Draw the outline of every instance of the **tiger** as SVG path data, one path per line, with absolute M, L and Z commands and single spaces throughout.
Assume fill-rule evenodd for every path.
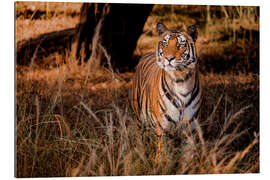
M 163 23 L 157 23 L 156 30 L 160 37 L 160 41 L 158 41 L 156 51 L 147 53 L 141 58 L 135 70 L 135 74 L 132 83 L 130 93 L 130 102 L 133 110 L 139 119 L 142 119 L 148 122 L 154 130 L 158 137 L 166 136 L 172 127 L 176 127 L 181 122 L 185 122 L 190 125 L 191 129 L 195 129 L 198 121 L 201 105 L 202 97 L 202 92 L 199 78 L 198 67 L 198 60 L 196 52 L 195 44 L 198 35 L 198 31 L 195 25 L 188 26 L 187 31 L 178 28 L 168 29 Z

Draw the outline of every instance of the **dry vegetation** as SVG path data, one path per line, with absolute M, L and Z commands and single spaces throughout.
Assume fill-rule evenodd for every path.
M 197 44 L 197 49 L 200 59 L 200 67 L 204 93 L 204 98 L 200 121 L 201 129 L 193 134 L 186 132 L 182 137 L 184 141 L 180 144 L 173 140 L 167 140 L 171 150 L 165 155 L 168 160 L 159 165 L 154 163 L 156 138 L 152 130 L 136 121 L 133 113 L 128 103 L 128 92 L 134 72 L 116 73 L 103 67 L 91 68 L 92 64 L 77 65 L 71 57 L 66 56 L 64 60 L 62 55 L 57 53 L 48 55 L 45 65 L 32 63 L 30 67 L 16 65 L 16 177 L 94 176 L 115 175 L 199 174 L 236 173 L 259 173 L 259 53 L 256 32 L 259 32 L 258 8 L 250 7 L 213 7 L 209 9 L 205 6 L 154 6 L 153 11 L 144 28 L 144 33 L 139 40 L 135 54 L 139 56 L 148 51 L 155 49 L 154 43 L 157 38 L 154 26 L 157 21 L 162 21 L 170 27 L 179 26 L 185 28 L 185 24 L 197 23 L 199 27 L 199 38 Z M 80 4 L 59 3 L 27 3 L 21 2 L 16 4 L 17 17 L 16 22 L 16 40 L 26 39 L 44 33 L 76 26 L 78 18 Z M 31 11 L 32 4 L 37 10 Z M 44 29 L 36 27 L 49 27 Z

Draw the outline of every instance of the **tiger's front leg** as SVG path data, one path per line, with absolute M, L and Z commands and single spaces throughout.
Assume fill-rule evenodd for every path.
M 164 136 L 158 136 L 158 138 L 156 146 L 155 164 L 158 165 L 163 164 L 161 163 L 166 162 L 166 157 L 165 152 L 166 154 L 166 149 L 164 147 Z
M 155 164 L 159 166 L 160 165 L 166 163 L 167 160 L 166 155 L 166 148 L 164 147 L 164 143 L 166 143 L 165 137 L 165 133 L 162 131 L 160 127 L 156 127 L 156 133 L 158 137 L 157 140 L 156 147 Z

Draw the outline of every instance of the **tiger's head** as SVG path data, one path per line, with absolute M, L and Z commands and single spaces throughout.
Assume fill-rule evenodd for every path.
M 198 32 L 196 27 L 193 25 L 188 27 L 188 31 L 186 32 L 182 30 L 168 30 L 165 25 L 161 24 L 163 23 L 158 23 L 156 27 L 156 29 L 159 35 L 162 39 L 162 40 L 158 42 L 157 51 L 157 62 L 159 66 L 163 69 L 168 72 L 171 71 L 183 71 L 186 69 L 192 69 L 196 67 L 197 61 L 195 46 L 195 40 L 196 42 Z

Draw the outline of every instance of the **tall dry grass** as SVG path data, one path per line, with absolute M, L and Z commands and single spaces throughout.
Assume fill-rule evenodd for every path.
M 164 155 L 165 161 L 160 164 L 155 164 L 155 150 L 157 139 L 153 131 L 147 124 L 137 121 L 126 99 L 129 85 L 116 83 L 124 80 L 112 71 L 107 72 L 107 77 L 103 89 L 111 90 L 102 92 L 96 91 L 92 94 L 97 98 L 87 96 L 88 92 L 94 90 L 100 83 L 95 81 L 104 76 L 104 70 L 90 70 L 87 64 L 79 66 L 74 62 L 68 60 L 66 64 L 47 72 L 31 69 L 17 79 L 19 86 L 17 93 L 16 139 L 17 177 L 87 176 L 114 176 L 129 175 L 194 174 L 250 173 L 259 172 L 259 153 L 258 146 L 259 138 L 256 131 L 254 136 L 250 138 L 250 143 L 238 150 L 235 150 L 235 141 L 247 133 L 242 123 L 241 118 L 245 120 L 244 116 L 248 116 L 251 106 L 245 106 L 235 110 L 222 105 L 221 100 L 226 104 L 231 103 L 224 95 L 211 102 L 212 108 L 203 108 L 202 113 L 210 115 L 200 120 L 200 128 L 196 132 L 192 133 L 185 129 L 180 132 L 176 139 L 167 139 L 168 150 Z M 220 125 L 220 131 L 210 138 L 205 137 L 204 130 L 208 126 L 207 132 L 212 130 L 208 128 L 214 128 L 213 124 Z M 103 100 L 98 100 L 103 96 L 108 102 L 100 108 Z M 74 85 L 70 87 L 69 80 L 73 81 Z M 177 143 L 180 136 L 182 143 Z M 75 81 L 81 81 L 77 86 Z M 225 121 L 215 121 L 220 118 Z M 87 92 L 80 91 L 81 87 Z M 223 111 L 222 115 L 217 111 Z M 85 84 L 86 79 L 89 84 Z M 71 90 L 77 92 L 73 94 Z
M 205 139 L 203 130 L 200 128 L 193 134 L 187 131 L 181 133 L 183 142 L 180 144 L 175 143 L 173 139 L 167 139 L 168 146 L 170 150 L 164 155 L 167 161 L 161 164 L 155 164 L 155 150 L 157 139 L 151 128 L 142 124 L 136 120 L 127 103 L 122 107 L 116 104 L 114 99 L 107 108 L 94 110 L 95 103 L 88 103 L 83 99 L 70 109 L 65 107 L 64 99 L 59 92 L 51 100 L 47 105 L 40 99 L 40 95 L 33 95 L 23 98 L 17 105 L 16 144 L 17 162 L 17 177 L 70 176 L 117 176 L 121 175 L 194 174 L 249 173 L 259 172 L 259 156 L 258 146 L 259 138 L 256 133 L 251 139 L 251 142 L 241 150 L 236 151 L 232 149 L 234 140 L 241 137 L 247 131 L 238 131 L 241 127 L 241 122 L 236 120 L 242 115 L 248 115 L 249 106 L 244 107 L 233 113 L 229 113 L 221 127 L 221 131 L 209 140 Z M 213 108 L 213 110 L 207 120 L 201 120 L 203 124 L 214 124 L 213 118 L 220 103 L 221 97 Z M 33 109 L 30 109 L 29 105 L 30 99 L 34 102 Z M 58 89 L 65 88 L 60 83 Z

